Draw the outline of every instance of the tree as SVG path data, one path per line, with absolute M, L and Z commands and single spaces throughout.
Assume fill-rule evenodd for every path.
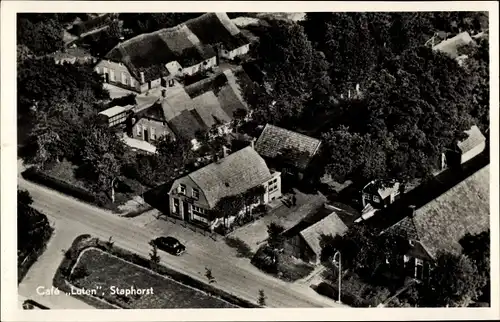
M 63 31 L 62 27 L 57 20 L 49 16 L 45 18 L 36 17 L 28 13 L 25 13 L 18 15 L 17 26 L 17 40 L 18 44 L 24 45 L 30 49 L 34 54 L 39 56 L 52 53 L 63 47 Z
M 258 304 L 261 306 L 265 306 L 266 305 L 266 301 L 267 297 L 265 295 L 264 290 L 260 289 L 259 292 Z
M 268 238 L 268 245 L 273 249 L 279 249 L 283 248 L 284 238 L 282 234 L 285 230 L 284 227 L 274 222 L 272 222 L 267 226 Z
M 403 181 L 425 177 L 438 167 L 441 153 L 458 141 L 464 138 L 464 133 L 472 124 L 471 111 L 473 107 L 470 100 L 471 86 L 457 63 L 443 54 L 435 53 L 430 49 L 422 47 L 414 50 L 409 50 L 384 62 L 381 70 L 372 80 L 365 93 L 363 99 L 357 102 L 350 102 L 339 111 L 338 121 L 342 124 L 336 124 L 323 135 L 327 152 L 332 153 L 330 171 L 336 170 L 343 176 L 349 179 L 361 173 L 366 178 L 384 177 L 389 178 L 396 177 Z M 347 152 L 342 161 L 335 158 L 335 153 Z M 355 148 L 355 153 L 347 153 L 350 148 Z
M 474 264 L 477 268 L 479 288 L 483 294 L 485 299 L 489 299 L 490 287 L 490 230 L 474 235 L 468 234 L 463 237 L 460 242 L 463 248 L 463 254 L 467 256 Z
M 266 190 L 264 186 L 260 185 L 250 189 L 244 193 L 242 194 L 245 209 L 246 209 L 247 214 L 251 214 L 251 206 L 259 202 Z
M 27 255 L 42 248 L 52 233 L 53 229 L 50 227 L 50 223 L 45 215 L 37 211 L 31 207 L 33 200 L 28 191 L 17 189 L 17 233 L 18 265 L 22 264 Z
M 112 183 L 120 175 L 120 163 L 116 156 L 123 155 L 124 150 L 123 143 L 119 141 L 117 137 L 106 128 L 98 126 L 90 126 L 88 130 L 82 134 L 81 142 L 81 160 L 82 162 L 78 170 L 79 174 L 88 184 L 91 189 L 96 192 L 110 192 Z
M 302 27 L 298 24 L 279 21 L 271 21 L 266 33 L 262 34 L 257 50 L 260 64 L 265 72 L 264 81 L 265 85 L 259 89 L 259 97 L 249 102 L 254 110 L 254 115 L 257 120 L 278 124 L 294 122 L 303 114 L 305 105 L 312 97 L 313 88 L 321 87 L 324 81 L 323 76 L 315 67 L 325 65 L 320 62 L 321 56 L 315 52 Z
M 470 259 L 463 255 L 456 255 L 444 253 L 437 258 L 435 267 L 431 270 L 430 279 L 428 286 L 424 294 L 424 301 L 427 306 L 450 306 L 455 307 L 459 306 L 463 307 L 468 305 L 470 301 L 478 296 L 478 292 L 480 285 L 480 280 L 477 276 L 477 268 Z
M 156 245 L 154 244 L 152 244 L 152 249 L 150 255 L 150 259 L 154 264 L 158 264 L 159 263 L 161 259 L 159 255 L 158 254 L 158 249 Z
M 231 216 L 237 215 L 244 207 L 244 198 L 240 195 L 235 195 L 229 196 L 223 198 L 218 201 L 214 208 L 213 214 L 219 218 L 223 218 L 226 220 Z M 228 223 L 225 223 L 226 228 Z

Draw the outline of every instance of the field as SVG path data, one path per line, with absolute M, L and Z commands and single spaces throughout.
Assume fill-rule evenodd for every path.
M 73 282 L 75 286 L 89 290 L 97 289 L 103 294 L 97 294 L 109 302 L 120 304 L 120 306 L 135 309 L 190 308 L 234 308 L 235 306 L 195 289 L 179 283 L 169 278 L 160 275 L 105 252 L 95 248 L 89 248 L 81 253 L 80 258 L 74 269 L 86 272 Z M 111 286 L 121 289 L 152 289 L 152 294 L 121 296 L 111 292 Z

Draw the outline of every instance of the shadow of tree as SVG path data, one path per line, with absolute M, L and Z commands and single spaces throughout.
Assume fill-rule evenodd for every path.
M 237 250 L 237 257 L 248 258 L 252 258 L 254 254 L 249 246 L 242 240 L 238 238 L 232 237 L 226 237 L 225 240 L 226 243 L 229 247 L 234 248 Z

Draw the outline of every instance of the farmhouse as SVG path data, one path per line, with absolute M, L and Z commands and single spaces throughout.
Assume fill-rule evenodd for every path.
M 422 205 L 411 206 L 404 217 L 396 223 L 383 231 L 383 233 L 392 232 L 399 233 L 404 231 L 409 239 L 409 250 L 404 256 L 405 266 L 412 276 L 421 279 L 426 276 L 430 263 L 436 258 L 440 251 L 444 251 L 459 255 L 462 249 L 460 241 L 467 233 L 474 234 L 480 233 L 489 229 L 490 210 L 489 205 L 489 180 L 490 172 L 488 164 L 436 198 Z
M 170 215 L 188 221 L 200 224 L 208 228 L 213 228 L 221 223 L 221 219 L 216 218 L 213 212 L 218 202 L 223 198 L 237 195 L 259 186 L 263 186 L 265 191 L 259 199 L 259 203 L 267 204 L 268 202 L 281 196 L 281 181 L 279 172 L 271 172 L 264 161 L 250 146 L 229 155 L 222 159 L 208 165 L 174 181 L 169 192 L 170 210 Z M 230 224 L 238 214 L 232 214 L 225 224 Z
M 320 140 L 292 131 L 275 126 L 271 124 L 267 124 L 255 144 L 255 150 L 269 162 L 273 166 L 279 169 L 285 173 L 301 179 L 318 151 L 321 144 Z
M 174 27 L 163 29 L 150 33 L 140 35 L 119 44 L 108 53 L 105 58 L 96 67 L 96 71 L 104 76 L 106 82 L 142 93 L 160 86 L 165 87 L 170 86 L 174 76 L 191 75 L 211 68 L 217 65 L 219 56 L 230 59 L 248 52 L 248 42 L 235 25 L 230 20 L 225 13 L 208 13 Z

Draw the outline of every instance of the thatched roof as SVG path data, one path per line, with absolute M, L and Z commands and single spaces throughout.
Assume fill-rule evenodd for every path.
M 174 27 L 162 29 L 154 32 L 140 35 L 119 44 L 106 55 L 106 59 L 124 63 L 137 80 L 141 81 L 140 72 L 144 72 L 146 82 L 169 74 L 164 65 L 175 60 L 183 67 L 193 66 L 217 55 L 215 45 L 222 44 L 225 48 L 230 50 L 248 43 L 245 37 L 240 33 L 238 28 L 231 22 L 225 13 L 208 13 L 199 17 L 189 20 L 184 23 Z

